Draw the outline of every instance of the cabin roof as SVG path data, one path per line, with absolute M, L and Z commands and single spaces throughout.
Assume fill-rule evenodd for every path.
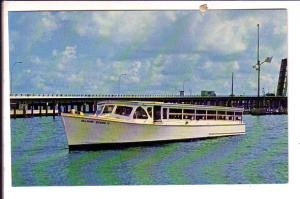
M 160 102 L 150 101 L 103 101 L 98 103 L 99 104 L 107 104 L 120 105 L 139 106 L 159 106 L 169 108 L 191 109 L 197 109 L 210 110 L 229 111 L 242 111 L 245 109 L 241 108 L 232 107 L 216 106 L 201 105 L 187 104 L 169 103 Z

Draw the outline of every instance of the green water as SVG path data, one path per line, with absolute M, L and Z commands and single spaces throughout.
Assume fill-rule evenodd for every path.
M 52 117 L 12 119 L 11 123 L 12 133 L 12 180 L 13 186 L 24 186 L 95 185 L 147 185 L 176 184 L 229 184 L 288 183 L 288 144 L 287 115 L 271 115 L 269 116 L 245 116 L 246 130 L 246 135 L 203 140 L 179 142 L 149 146 L 139 146 L 122 149 L 90 151 L 73 151 L 69 152 L 61 118 L 57 117 L 53 121 Z

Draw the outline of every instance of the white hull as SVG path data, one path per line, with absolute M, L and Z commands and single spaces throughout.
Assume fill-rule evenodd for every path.
M 177 140 L 212 137 L 220 136 L 239 135 L 245 133 L 245 124 L 240 121 L 219 121 L 214 120 L 196 121 L 189 121 L 183 120 L 170 123 L 169 121 L 155 122 L 154 124 L 144 123 L 132 123 L 116 121 L 108 121 L 98 118 L 67 115 L 63 115 L 63 122 L 64 124 L 69 146 L 76 145 L 104 144 L 123 143 L 158 141 Z

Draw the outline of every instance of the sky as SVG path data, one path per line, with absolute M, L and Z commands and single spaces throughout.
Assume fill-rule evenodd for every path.
M 266 57 L 273 56 L 272 62 L 263 64 L 261 68 L 261 87 L 266 92 L 274 92 L 277 85 L 281 59 L 287 58 L 287 10 L 208 10 L 204 15 L 196 11 L 179 11 L 72 11 L 40 12 L 9 12 L 9 57 L 13 93 L 58 94 L 178 94 L 184 88 L 186 94 L 200 94 L 202 90 L 213 90 L 218 95 L 229 95 L 231 91 L 231 76 L 234 71 L 234 94 L 239 95 L 255 95 L 257 91 L 257 71 L 251 67 L 257 63 L 257 24 L 260 24 L 260 60 L 263 61 Z

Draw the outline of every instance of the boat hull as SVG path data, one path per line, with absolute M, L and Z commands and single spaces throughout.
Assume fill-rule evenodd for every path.
M 159 141 L 170 141 L 190 139 L 203 138 L 222 136 L 239 135 L 245 133 L 245 124 L 238 122 L 217 123 L 213 121 L 206 123 L 194 125 L 196 124 L 177 125 L 162 123 L 149 124 L 120 122 L 103 120 L 98 118 L 90 118 L 78 117 L 70 115 L 64 115 L 62 116 L 69 146 L 103 144 L 126 143 L 148 142 Z

